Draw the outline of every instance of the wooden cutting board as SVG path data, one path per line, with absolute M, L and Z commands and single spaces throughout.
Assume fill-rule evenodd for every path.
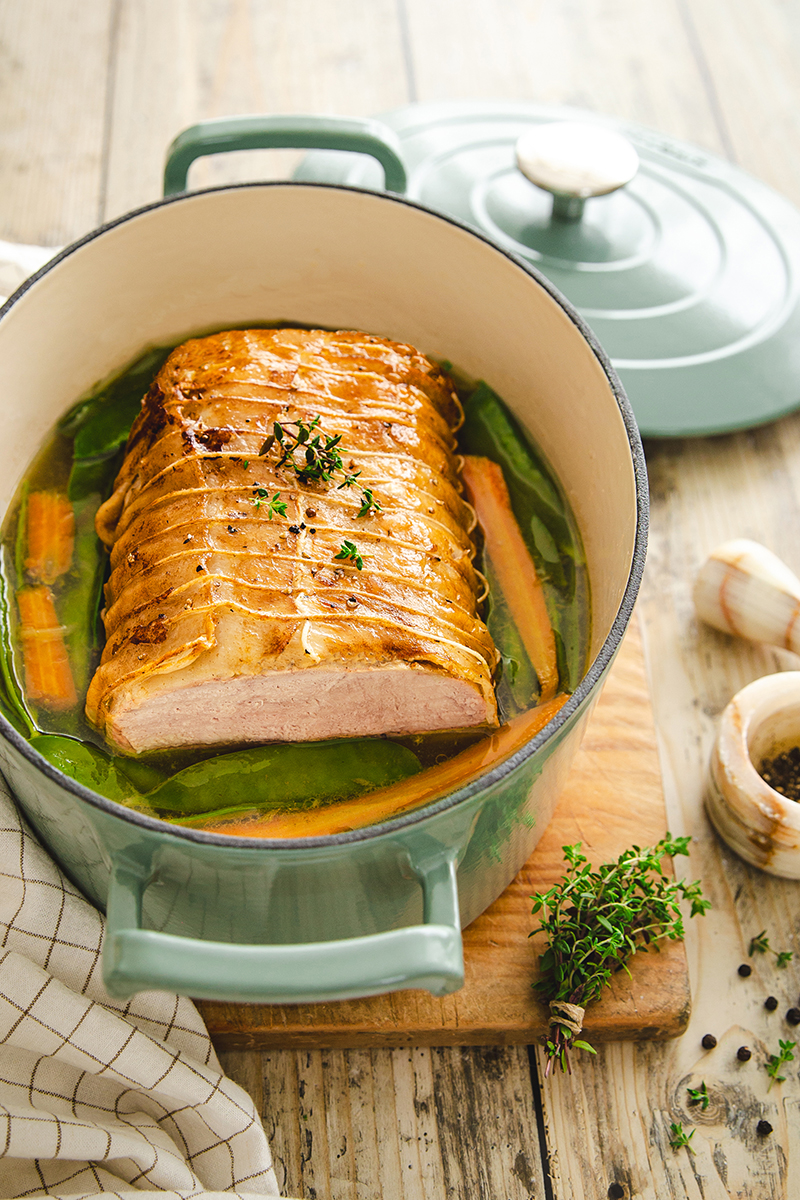
M 532 992 L 542 940 L 527 937 L 534 925 L 529 896 L 556 883 L 564 872 L 562 845 L 580 841 L 593 863 L 611 860 L 631 844 L 649 845 L 660 839 L 667 827 L 652 715 L 646 683 L 640 631 L 634 619 L 599 700 L 555 814 L 532 857 L 499 899 L 464 931 L 466 983 L 459 992 L 439 999 L 419 990 L 343 1002 L 293 1005 L 251 1005 L 204 1001 L 198 1004 L 216 1047 L 336 1048 L 511 1044 L 536 1042 L 547 1030 L 547 1013 Z M 659 952 L 639 953 L 631 965 L 631 977 L 620 971 L 603 996 L 588 1009 L 584 1028 L 590 1041 L 676 1037 L 687 1027 L 690 1009 L 690 990 L 683 942 L 670 942 Z

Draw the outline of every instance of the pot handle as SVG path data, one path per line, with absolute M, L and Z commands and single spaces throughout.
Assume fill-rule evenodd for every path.
M 254 945 L 215 942 L 142 929 L 142 897 L 151 877 L 151 867 L 128 856 L 115 856 L 109 888 L 106 934 L 103 951 L 103 979 L 109 994 L 124 999 L 141 990 L 172 990 L 199 999 L 273 1003 L 329 1001 L 361 997 L 409 988 L 423 988 L 438 996 L 458 990 L 465 980 L 456 873 L 456 850 L 449 849 L 411 866 L 423 889 L 424 913 L 422 924 L 336 941 L 296 944 Z
M 273 116 L 254 115 L 204 121 L 183 130 L 174 140 L 168 149 L 164 176 L 164 196 L 186 191 L 188 168 L 196 158 L 223 152 L 261 148 L 327 149 L 364 153 L 373 157 L 383 166 L 386 191 L 404 193 L 406 188 L 406 173 L 398 137 L 389 127 L 374 119 L 315 116 L 307 115 Z

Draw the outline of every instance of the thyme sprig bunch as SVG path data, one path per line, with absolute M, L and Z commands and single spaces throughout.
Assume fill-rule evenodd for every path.
M 321 419 L 318 414 L 307 424 L 302 420 L 273 423 L 273 433 L 265 441 L 260 452 L 261 456 L 269 452 L 276 443 L 279 447 L 280 455 L 276 470 L 288 463 L 302 482 L 329 482 L 338 472 L 345 475 L 344 481 L 338 484 L 338 488 L 351 487 L 361 472 L 348 474 L 345 470 L 339 447 L 342 435 L 326 435 L 319 428 Z
M 584 1009 L 597 997 L 615 971 L 626 968 L 627 961 L 637 950 L 647 949 L 661 939 L 677 940 L 685 936 L 679 901 L 688 901 L 691 906 L 690 916 L 702 915 L 711 903 L 702 897 L 700 882 L 686 883 L 667 876 L 662 860 L 688 854 L 689 837 L 673 837 L 668 834 L 653 847 L 642 849 L 637 845 L 623 852 L 616 861 L 592 869 L 579 844 L 562 847 L 569 868 L 560 882 L 546 892 L 534 897 L 533 915 L 542 914 L 542 920 L 530 936 L 544 932 L 549 944 L 540 958 L 541 978 L 534 986 L 551 1008 L 550 1032 L 545 1041 L 548 1075 L 554 1063 L 570 1073 L 569 1049 L 578 1048 L 594 1052 L 587 1042 L 580 1040 Z
M 337 483 L 337 490 L 348 489 L 355 485 L 361 471 L 348 472 L 345 468 L 341 453 L 341 434 L 327 435 L 320 428 L 321 417 L 317 415 L 308 424 L 302 420 L 278 422 L 273 422 L 273 433 L 266 438 L 259 452 L 260 457 L 266 456 L 276 444 L 279 449 L 279 457 L 275 470 L 288 465 L 302 483 L 330 482 L 342 474 L 342 481 Z M 370 488 L 361 487 L 361 505 L 356 517 L 361 518 L 381 511 L 382 507 Z

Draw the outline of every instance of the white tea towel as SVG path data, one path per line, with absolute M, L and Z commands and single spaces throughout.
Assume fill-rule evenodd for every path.
M 0 304 L 5 302 L 6 298 L 31 274 L 41 267 L 60 251 L 61 247 L 46 247 L 35 245 L 9 242 L 0 240 L 0 294 Z
M 162 992 L 140 993 L 125 1003 L 114 1001 L 103 988 L 100 965 L 104 919 L 63 876 L 22 819 L 0 777 L 0 1197 L 136 1197 L 258 1197 L 279 1195 L 266 1137 L 250 1096 L 223 1074 L 199 1014 L 190 1000 Z

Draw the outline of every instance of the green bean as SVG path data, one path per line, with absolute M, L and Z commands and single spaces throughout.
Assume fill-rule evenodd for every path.
M 80 696 L 85 695 L 91 673 L 95 665 L 98 614 L 101 602 L 106 563 L 95 529 L 94 523 L 99 497 L 91 496 L 73 504 L 75 515 L 75 544 L 72 565 L 69 572 L 59 581 L 58 611 L 61 620 L 66 629 L 69 656 L 77 691 Z
M 25 736 L 30 736 L 37 728 L 35 718 L 25 703 L 24 694 L 15 671 L 12 648 L 8 597 L 10 589 L 4 571 L 4 562 L 0 558 L 0 674 L 2 678 L 2 697 L 5 714 L 17 730 Z
M 498 703 L 505 719 L 519 715 L 536 703 L 540 690 L 538 678 L 495 577 L 489 559 L 482 564 L 489 583 L 489 596 L 486 623 L 493 640 L 502 655 L 502 670 L 496 685 Z
M 22 586 L 25 578 L 25 560 L 27 552 L 27 512 L 29 489 L 29 485 L 26 480 L 22 486 L 14 545 L 14 567 L 17 587 Z

